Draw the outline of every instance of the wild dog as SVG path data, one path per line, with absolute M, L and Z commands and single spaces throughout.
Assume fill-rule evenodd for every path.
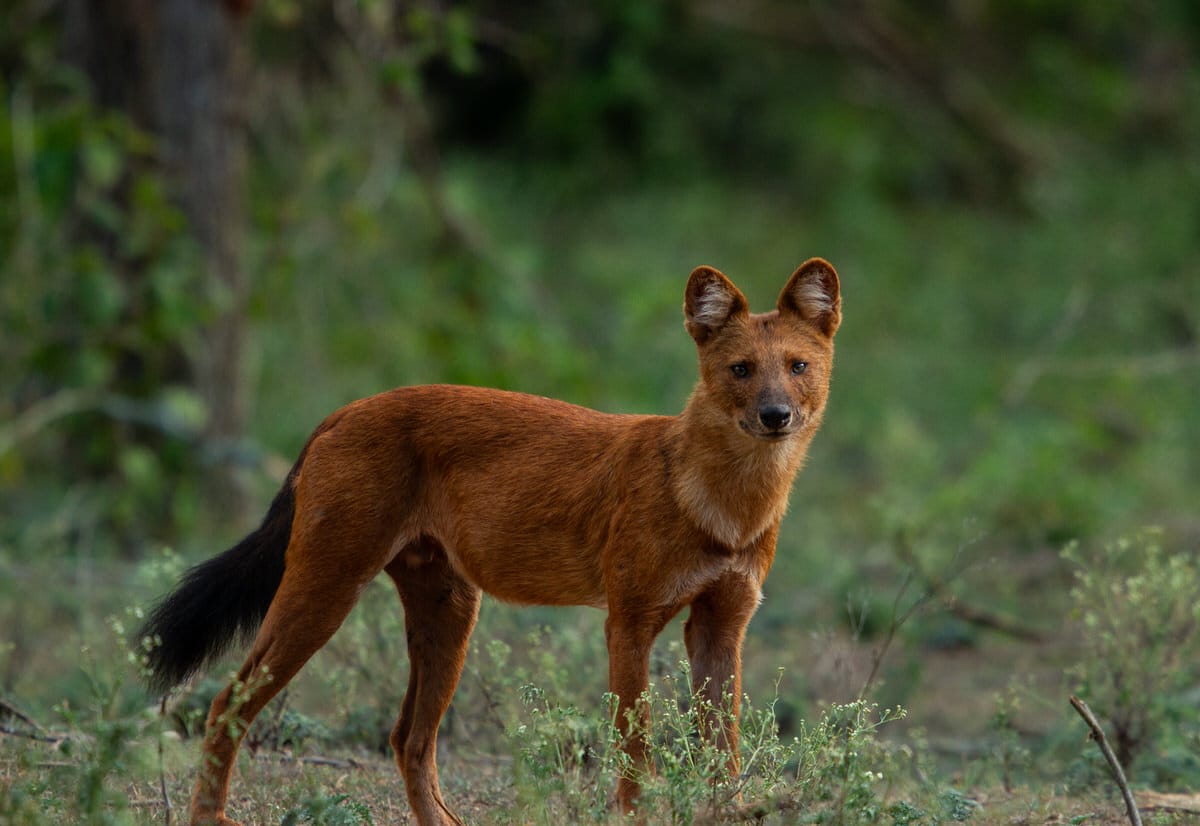
M 332 414 L 311 435 L 259 528 L 228 551 L 192 569 L 152 611 L 140 635 L 152 641 L 147 660 L 154 688 L 166 690 L 199 671 L 237 638 L 254 635 L 252 649 L 233 681 L 211 703 L 190 822 L 237 826 L 224 812 L 235 755 L 248 724 L 337 630 L 369 582 L 384 571 L 395 585 L 405 611 L 410 681 L 391 740 L 413 813 L 422 826 L 461 824 L 441 795 L 435 758 L 438 727 L 457 685 L 483 592 L 519 604 L 584 605 L 605 609 L 610 682 L 632 769 L 618 781 L 617 799 L 624 812 L 635 810 L 639 777 L 652 770 L 644 733 L 651 644 L 670 619 L 688 606 L 684 635 L 695 689 L 716 707 L 731 696 L 733 713 L 707 733 L 728 750 L 728 768 L 737 771 L 737 707 L 741 692 L 741 650 L 746 628 L 761 598 L 792 484 L 825 411 L 841 303 L 838 276 L 826 261 L 812 258 L 794 271 L 770 313 L 751 314 L 745 297 L 724 274 L 707 266 L 693 270 L 685 288 L 685 327 L 698 348 L 700 378 L 681 415 L 609 415 L 547 398 L 475 387 L 429 386 L 401 388 L 351 403 Z

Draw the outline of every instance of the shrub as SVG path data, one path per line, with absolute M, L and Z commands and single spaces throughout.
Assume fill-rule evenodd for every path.
M 899 822 L 938 821 L 923 809 L 908 803 L 888 805 L 901 749 L 876 737 L 880 727 L 905 716 L 901 709 L 883 709 L 864 701 L 829 707 L 814 724 L 801 724 L 800 733 L 789 741 L 780 740 L 775 713 L 776 699 L 759 709 L 743 698 L 740 734 L 741 771 L 732 777 L 724 771 L 725 756 L 711 743 L 698 735 L 703 720 L 730 713 L 712 709 L 705 700 L 690 694 L 690 671 L 685 660 L 676 674 L 669 675 L 645 694 L 653 724 L 650 739 L 656 774 L 642 778 L 641 809 L 649 822 L 674 824 L 763 818 L 781 812 L 804 812 L 805 821 L 851 823 L 876 822 L 886 810 Z M 607 800 L 621 772 L 628 769 L 614 715 L 586 714 L 574 706 L 558 704 L 546 691 L 529 684 L 521 690 L 526 711 L 524 719 L 507 732 L 514 751 L 520 811 L 514 814 L 516 820 L 546 823 L 573 822 L 606 822 L 611 815 Z M 963 798 L 952 808 L 964 820 L 971 804 Z M 608 710 L 616 707 L 611 695 L 606 696 Z
M 1087 558 L 1075 543 L 1064 549 L 1063 556 L 1076 567 L 1071 595 L 1074 616 L 1080 631 L 1083 656 L 1071 672 L 1079 695 L 1086 698 L 1099 717 L 1106 718 L 1117 757 L 1127 772 L 1138 757 L 1179 727 L 1179 715 L 1190 714 L 1195 722 L 1194 704 L 1180 702 L 1180 695 L 1200 680 L 1200 566 L 1192 554 L 1165 552 L 1155 531 L 1144 531 L 1130 538 L 1121 538 Z

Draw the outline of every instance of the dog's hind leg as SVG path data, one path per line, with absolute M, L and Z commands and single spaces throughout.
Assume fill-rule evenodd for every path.
M 424 537 L 402 550 L 385 570 L 395 583 L 404 607 L 410 666 L 409 684 L 391 741 L 413 813 L 421 826 L 463 825 L 461 820 L 446 805 L 439 786 L 436 761 L 437 729 L 456 689 L 465 658 L 468 640 L 477 618 L 482 591 L 453 570 L 443 549 L 434 541 Z
M 224 812 L 235 756 L 245 732 L 258 713 L 296 674 L 312 655 L 325 644 L 342 623 L 358 599 L 362 587 L 372 576 L 359 577 L 292 564 L 293 559 L 304 558 L 306 550 L 303 538 L 293 537 L 287 569 L 257 635 L 250 653 L 231 684 L 214 699 L 208 718 L 199 777 L 191 804 L 191 823 L 195 825 L 236 826 L 236 822 L 226 817 Z

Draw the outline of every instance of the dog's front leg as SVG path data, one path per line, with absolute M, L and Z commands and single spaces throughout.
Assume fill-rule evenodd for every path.
M 685 625 L 685 641 L 692 672 L 693 694 L 706 701 L 708 710 L 702 723 L 702 734 L 729 752 L 726 767 L 730 775 L 736 775 L 739 769 L 738 742 L 738 720 L 741 692 L 741 650 L 747 626 L 759 602 L 760 592 L 757 583 L 745 574 L 728 572 L 692 602 L 689 617 Z
M 627 814 L 634 811 L 640 791 L 640 779 L 653 774 L 653 762 L 650 758 L 647 738 L 650 720 L 649 707 L 642 697 L 649 684 L 649 658 L 654 639 L 665 624 L 665 620 L 614 608 L 610 613 L 605 625 L 609 662 L 609 689 L 617 698 L 617 724 L 623 738 L 623 748 L 631 760 L 619 779 L 617 795 L 621 811 Z

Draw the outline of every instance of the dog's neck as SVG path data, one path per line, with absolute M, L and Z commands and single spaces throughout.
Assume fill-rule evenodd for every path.
M 697 388 L 684 411 L 677 418 L 672 432 L 673 484 L 676 499 L 691 519 L 718 543 L 735 550 L 749 546 L 780 521 L 786 510 L 791 485 L 803 462 L 812 433 L 803 431 L 777 443 L 760 440 L 742 432 L 730 418 L 706 400 L 702 386 Z

